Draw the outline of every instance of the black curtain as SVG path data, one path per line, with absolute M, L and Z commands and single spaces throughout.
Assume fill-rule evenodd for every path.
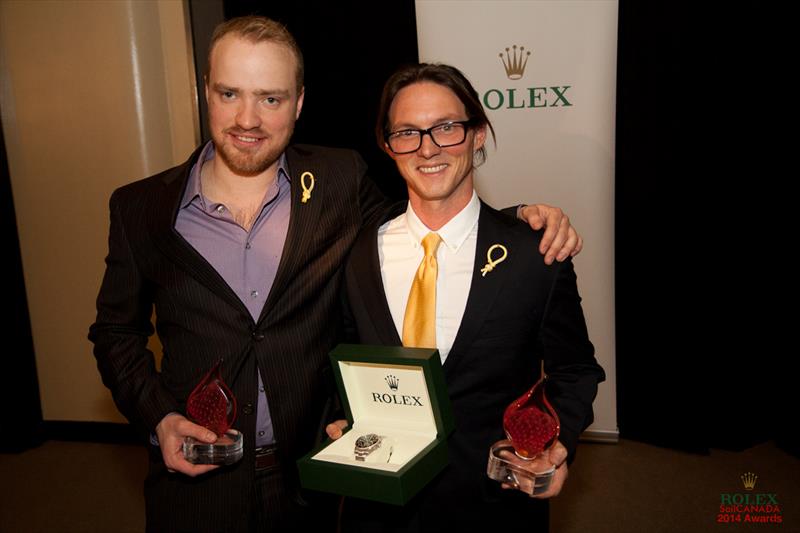
M 9 307 L 4 315 L 2 359 L 2 379 L 0 383 L 0 404 L 3 412 L 0 416 L 0 452 L 17 452 L 39 444 L 42 437 L 42 416 L 38 382 L 23 270 L 7 156 L 2 126 L 0 124 L 0 228 L 4 250 L 3 259 L 7 285 L 6 303 Z
M 761 136 L 763 131 L 747 120 L 760 106 L 747 104 L 745 77 L 752 75 L 758 48 L 737 49 L 734 34 L 718 17 L 712 27 L 701 22 L 687 30 L 685 21 L 694 20 L 679 4 L 621 1 L 619 17 L 616 162 L 616 272 L 618 419 L 620 436 L 663 446 L 708 453 L 709 448 L 743 449 L 772 438 L 796 455 L 798 439 L 790 435 L 793 416 L 791 357 L 777 339 L 785 325 L 763 295 L 780 295 L 788 277 L 770 255 L 771 202 L 760 203 L 763 181 L 769 158 L 753 140 Z

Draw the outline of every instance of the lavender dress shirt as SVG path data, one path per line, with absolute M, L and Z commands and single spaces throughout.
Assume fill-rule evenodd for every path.
M 174 227 L 220 275 L 246 306 L 255 323 L 260 315 L 275 278 L 287 234 L 290 215 L 290 179 L 286 167 L 285 154 L 280 157 L 277 178 L 265 195 L 260 213 L 249 232 L 236 222 L 225 205 L 209 201 L 203 194 L 200 173 L 203 163 L 215 157 L 214 143 L 208 142 L 191 171 Z M 274 443 L 274 433 L 263 383 L 259 372 L 258 379 L 258 390 L 256 447 Z

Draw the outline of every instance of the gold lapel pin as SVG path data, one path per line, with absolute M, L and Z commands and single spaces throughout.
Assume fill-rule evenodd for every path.
M 489 272 L 493 270 L 495 266 L 505 260 L 507 256 L 507 248 L 500 244 L 494 244 L 488 249 L 487 254 L 487 264 L 481 269 L 481 273 L 483 277 Z M 502 253 L 502 255 L 496 259 L 492 259 L 492 252 L 499 249 Z
M 313 191 L 315 183 L 315 178 L 311 172 L 305 171 L 301 176 L 301 186 L 303 190 L 301 201 L 302 203 L 306 203 L 311 197 L 311 192 Z M 306 177 L 310 178 L 310 186 L 306 186 Z

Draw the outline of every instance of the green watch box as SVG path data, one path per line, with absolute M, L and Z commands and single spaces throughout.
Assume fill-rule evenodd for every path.
M 300 480 L 304 488 L 399 505 L 404 505 L 448 464 L 447 438 L 455 427 L 439 354 L 436 349 L 340 344 L 330 354 L 340 396 L 348 423 L 343 436 L 335 441 L 328 440 L 298 461 Z

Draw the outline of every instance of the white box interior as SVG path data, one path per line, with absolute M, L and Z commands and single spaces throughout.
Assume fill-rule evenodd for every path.
M 423 368 L 415 366 L 339 361 L 339 367 L 354 421 L 353 426 L 340 438 L 313 456 L 312 459 L 395 472 L 416 456 L 438 436 Z M 374 433 L 382 436 L 393 445 L 393 453 L 387 463 L 356 461 L 354 454 L 355 441 L 358 437 L 369 433 Z

